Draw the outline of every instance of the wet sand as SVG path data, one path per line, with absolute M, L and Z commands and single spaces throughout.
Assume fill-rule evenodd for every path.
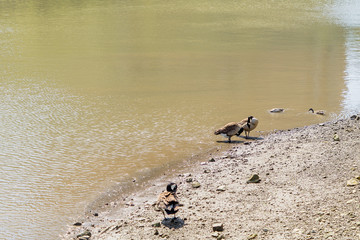
M 104 202 L 102 206 L 87 211 L 86 216 L 78 219 L 76 226 L 70 226 L 68 232 L 61 237 L 65 239 L 236 239 L 348 239 L 355 240 L 360 239 L 360 185 L 347 186 L 348 180 L 353 179 L 355 184 L 359 182 L 356 177 L 360 176 L 360 118 L 333 121 L 289 130 L 276 131 L 265 136 L 248 140 L 242 139 L 230 145 L 230 149 L 204 155 L 201 162 L 195 161 L 185 168 L 175 169 L 140 187 L 138 191 L 110 202 Z M 169 219 L 163 219 L 162 213 L 154 210 L 153 204 L 170 181 L 178 183 L 178 196 L 182 205 L 174 222 Z M 257 183 L 246 183 L 253 174 L 257 174 L 261 181 Z M 213 226 L 218 223 L 222 227 L 222 231 L 214 231 Z M 195 181 L 199 183 L 200 187 L 194 188 Z

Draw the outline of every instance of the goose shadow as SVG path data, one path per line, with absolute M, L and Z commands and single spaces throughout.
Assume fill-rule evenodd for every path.
M 182 228 L 184 225 L 184 220 L 180 218 L 176 217 L 178 218 L 173 219 L 175 218 L 167 218 L 163 219 L 161 223 L 165 226 L 169 228 L 170 229 L 174 229 L 172 228 L 177 229 Z
M 245 141 L 233 140 L 229 143 L 229 141 L 227 140 L 222 140 L 224 141 L 218 140 L 217 143 L 221 143 L 234 144 L 242 143 Z
M 265 138 L 259 137 L 250 137 L 246 138 L 245 136 L 239 136 L 239 138 L 241 138 L 249 140 L 262 140 Z

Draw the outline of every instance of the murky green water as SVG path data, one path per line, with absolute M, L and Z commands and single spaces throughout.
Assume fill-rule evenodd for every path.
M 194 154 L 223 144 L 220 137 L 212 135 L 215 129 L 230 121 L 238 121 L 250 115 L 256 116 L 260 121 L 257 131 L 296 127 L 328 120 L 339 115 L 360 111 L 359 17 L 360 7 L 356 1 L 312 1 L 308 0 L 248 1 L 99 1 L 0 1 L 0 136 L 1 140 L 0 151 L 0 239 L 55 239 L 76 216 L 83 213 L 85 206 L 108 188 L 138 174 L 147 174 L 163 165 L 188 159 Z M 310 108 L 327 110 L 327 117 L 316 116 L 306 112 Z M 274 107 L 284 107 L 285 113 L 274 116 L 267 111 Z

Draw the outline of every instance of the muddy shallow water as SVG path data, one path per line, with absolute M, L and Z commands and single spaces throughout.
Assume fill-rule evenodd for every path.
M 1 235 L 9 239 L 17 238 L 38 239 L 56 235 L 105 190 L 122 184 L 133 177 L 156 175 L 158 170 L 223 145 L 221 137 L 212 135 L 215 129 L 230 121 L 238 121 L 250 115 L 256 116 L 260 121 L 257 131 L 291 128 L 325 121 L 360 109 L 358 98 L 359 85 L 358 44 L 358 4 L 351 2 L 309 1 L 279 1 L 271 5 L 264 1 L 256 3 L 252 1 L 212 3 L 207 1 L 184 1 L 180 4 L 161 1 L 150 3 L 139 1 L 102 1 L 64 2 L 28 1 L 24 4 L 0 1 L 0 63 L 1 95 L 0 134 L 1 184 L 0 208 L 3 213 L 0 217 Z M 318 116 L 306 112 L 310 108 L 327 110 L 327 116 Z M 286 108 L 283 114 L 271 114 L 267 111 L 274 107 Z

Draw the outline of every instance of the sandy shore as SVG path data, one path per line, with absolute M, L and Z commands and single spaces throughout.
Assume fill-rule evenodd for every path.
M 283 131 L 277 131 L 265 136 L 232 144 L 229 151 L 209 154 L 203 157 L 203 162 L 196 162 L 181 172 L 165 175 L 148 184 L 145 189 L 114 202 L 106 203 L 103 210 L 95 209 L 91 211 L 66 233 L 62 239 L 235 239 L 317 239 L 356 240 L 360 239 L 360 186 L 356 177 L 360 176 L 360 119 L 347 119 Z M 170 180 L 178 184 L 178 197 L 182 204 L 176 222 L 171 222 L 169 218 L 164 220 L 161 212 L 155 211 L 152 205 Z M 253 174 L 258 174 L 261 180 L 259 183 L 246 183 Z M 214 231 L 212 226 L 217 223 L 223 227 L 222 231 Z M 349 179 L 354 180 L 354 187 L 347 184 Z M 201 185 L 194 189 L 196 181 Z

